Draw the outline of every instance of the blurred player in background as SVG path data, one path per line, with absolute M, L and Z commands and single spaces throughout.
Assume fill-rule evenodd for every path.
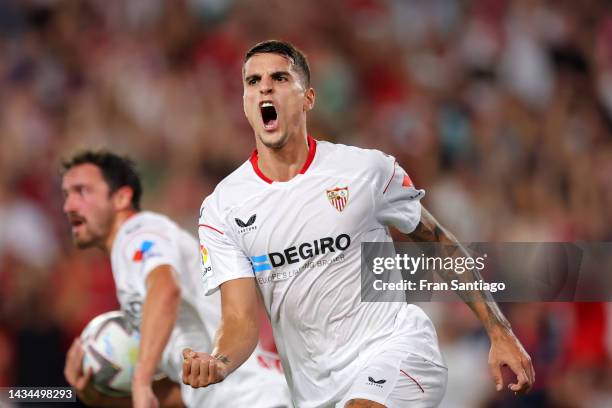
M 194 344 L 206 349 L 212 346 L 214 334 L 220 320 L 220 297 L 208 299 L 198 296 L 201 287 L 198 253 L 206 263 L 207 253 L 198 251 L 198 241 L 168 218 L 159 214 L 140 211 L 141 183 L 131 161 L 109 152 L 86 152 L 75 156 L 64 164 L 62 188 L 65 199 L 63 208 L 71 225 L 74 243 L 80 248 L 98 247 L 110 256 L 119 303 L 141 335 L 140 348 L 132 386 L 132 398 L 113 398 L 97 392 L 90 383 L 91 373 L 82 372 L 83 349 L 79 338 L 75 340 L 66 358 L 65 375 L 84 403 L 99 406 L 113 406 L 157 407 L 160 401 L 163 406 L 218 407 L 282 407 L 290 405 L 285 381 L 279 371 L 262 367 L 257 363 L 255 355 L 240 369 L 235 378 L 221 389 L 199 390 L 179 384 L 182 365 L 181 349 Z M 155 375 L 160 372 L 168 376 L 165 380 L 154 382 Z
M 315 104 L 315 92 L 310 86 L 310 71 L 305 57 L 290 44 L 269 40 L 255 46 L 246 55 L 243 68 L 244 112 L 255 134 L 256 150 L 248 161 L 222 181 L 202 205 L 199 229 L 200 243 L 210 253 L 204 268 L 208 295 L 220 289 L 223 306 L 222 322 L 211 354 L 184 350 L 183 381 L 197 388 L 222 381 L 248 358 L 258 340 L 256 309 L 259 288 L 271 320 L 278 349 L 294 401 L 298 407 L 429 407 L 438 405 L 444 395 L 447 373 L 432 323 L 420 308 L 404 303 L 360 303 L 360 243 L 392 241 L 387 227 L 392 225 L 415 240 L 459 244 L 419 203 L 425 191 L 416 189 L 408 176 L 393 158 L 375 150 L 368 150 L 313 140 L 307 133 L 306 116 Z M 508 388 L 516 393 L 526 392 L 534 382 L 534 371 L 530 359 L 497 306 L 485 294 L 477 292 L 463 298 L 483 323 L 491 340 L 489 363 L 498 391 L 504 387 L 500 367 L 508 364 L 518 380 Z

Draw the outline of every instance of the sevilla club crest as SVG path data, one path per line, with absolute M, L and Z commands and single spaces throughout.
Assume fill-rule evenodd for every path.
M 341 212 L 347 204 L 349 197 L 349 192 L 348 187 L 338 187 L 330 190 L 326 190 L 326 194 L 329 201 L 337 210 Z

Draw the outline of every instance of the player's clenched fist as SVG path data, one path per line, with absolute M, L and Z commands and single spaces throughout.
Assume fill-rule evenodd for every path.
M 217 383 L 221 381 L 226 377 L 228 369 L 226 364 L 219 359 L 207 353 L 199 352 L 195 352 L 189 348 L 183 349 L 183 384 L 190 385 L 194 388 L 205 387 L 211 384 Z

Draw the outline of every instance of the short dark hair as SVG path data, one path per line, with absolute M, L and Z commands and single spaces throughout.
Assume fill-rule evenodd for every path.
M 244 64 L 255 54 L 268 53 L 276 54 L 284 56 L 288 58 L 299 73 L 303 77 L 306 87 L 310 87 L 310 70 L 306 56 L 298 49 L 290 43 L 276 40 L 268 40 L 259 43 L 252 47 L 245 55 Z
M 78 153 L 68 160 L 62 162 L 63 173 L 76 166 L 87 164 L 92 164 L 98 167 L 102 174 L 104 179 L 108 185 L 111 193 L 113 193 L 122 187 L 126 186 L 131 188 L 133 192 L 131 202 L 132 206 L 136 211 L 140 211 L 140 201 L 142 194 L 141 180 L 135 169 L 135 162 L 128 157 L 118 155 L 109 151 L 103 150 L 96 151 L 86 150 Z

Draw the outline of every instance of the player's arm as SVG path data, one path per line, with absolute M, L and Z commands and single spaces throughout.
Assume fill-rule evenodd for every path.
M 510 390 L 520 393 L 528 392 L 535 380 L 535 374 L 530 357 L 512 331 L 510 324 L 488 292 L 478 291 L 462 291 L 457 293 L 482 322 L 491 341 L 491 348 L 489 356 L 489 366 L 498 391 L 503 388 L 503 381 L 500 368 L 503 364 L 510 367 L 517 377 L 517 383 L 509 385 Z M 422 207 L 420 220 L 413 232 L 407 235 L 416 242 L 435 242 L 447 244 L 445 256 L 462 257 L 470 257 L 469 253 L 462 247 L 454 236 L 442 226 L 438 222 L 426 209 Z M 472 282 L 482 278 L 477 270 L 468 270 L 462 274 L 443 270 L 438 272 L 439 276 L 449 283 L 453 279 L 465 282 Z
M 160 265 L 151 271 L 146 277 L 146 294 L 143 306 L 140 333 L 141 337 L 139 347 L 139 353 L 132 384 L 132 396 L 135 407 L 155 405 L 155 398 L 152 388 L 153 378 L 165 347 L 175 324 L 180 303 L 180 289 L 169 265 Z
M 181 408 L 185 407 L 182 400 L 180 385 L 166 378 L 158 380 L 153 383 L 153 391 L 159 402 L 162 408 Z
M 84 355 L 84 351 L 81 341 L 78 337 L 73 343 L 68 352 L 66 358 L 64 373 L 66 379 L 70 386 L 74 387 L 79 398 L 85 405 L 93 407 L 107 407 L 111 408 L 116 407 L 120 408 L 124 407 L 128 408 L 133 406 L 131 397 L 114 397 L 103 394 L 95 389 L 91 381 L 92 372 L 84 373 L 82 369 L 82 362 Z M 180 408 L 184 406 L 182 402 L 179 385 L 167 379 L 163 379 L 153 383 L 153 391 L 160 402 L 161 406 L 167 408 Z
M 259 299 L 255 278 L 243 278 L 225 282 L 221 286 L 222 319 L 216 335 L 213 357 L 225 363 L 229 374 L 248 359 L 254 350 L 258 342 L 259 336 L 258 312 L 259 308 Z
M 183 372 L 183 382 L 195 388 L 204 387 L 221 381 L 248 359 L 256 347 L 259 336 L 258 316 L 259 296 L 254 278 L 241 278 L 227 281 L 220 285 L 221 296 L 222 318 L 215 337 L 215 344 L 212 354 L 204 353 L 197 353 L 190 349 L 184 349 L 183 354 L 184 359 Z

